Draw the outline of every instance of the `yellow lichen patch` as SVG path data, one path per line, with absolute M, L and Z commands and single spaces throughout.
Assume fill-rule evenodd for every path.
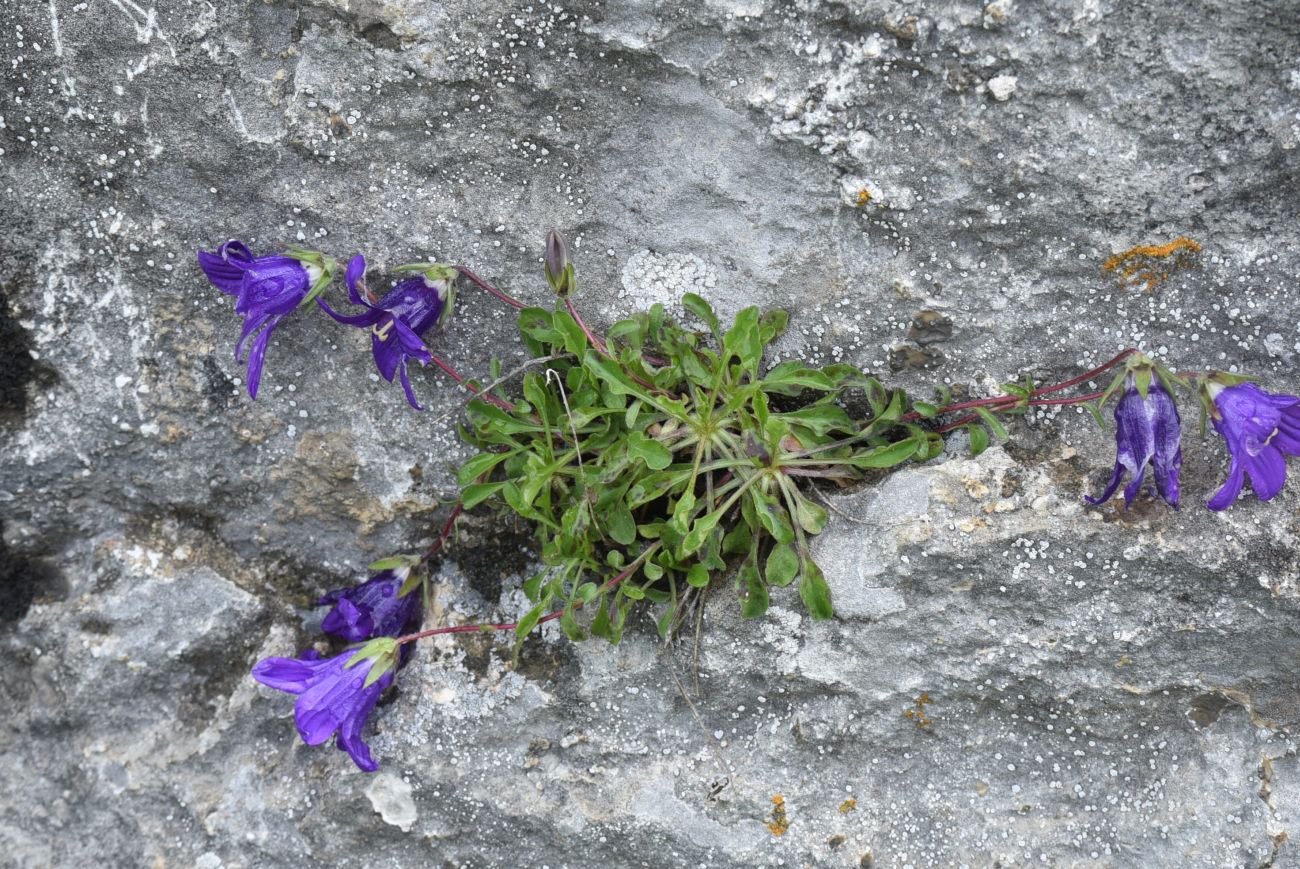
M 840 804 L 839 811 L 842 814 L 846 814 L 856 809 L 857 803 L 856 799 L 850 797 Z
M 775 836 L 783 836 L 788 830 L 790 825 L 786 814 L 784 797 L 778 793 L 772 797 L 773 806 L 771 819 L 766 825 L 770 832 Z
M 924 692 L 914 701 L 915 709 L 910 708 L 904 711 L 904 716 L 912 720 L 919 730 L 928 728 L 933 724 L 933 720 L 926 715 L 924 707 L 932 702 L 928 692 Z
M 1146 291 L 1151 292 L 1160 284 L 1166 281 L 1175 271 L 1191 267 L 1196 262 L 1196 256 L 1202 249 L 1200 244 L 1184 235 L 1164 244 L 1154 245 L 1139 245 L 1108 258 L 1103 264 L 1103 270 L 1114 273 L 1123 286 L 1145 285 Z
M 869 190 L 866 188 L 862 188 L 856 193 L 855 200 L 856 206 L 861 207 L 870 203 L 873 197 Z

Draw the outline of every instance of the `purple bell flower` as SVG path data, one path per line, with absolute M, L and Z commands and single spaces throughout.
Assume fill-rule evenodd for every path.
M 409 573 L 409 568 L 402 570 L 384 570 L 360 585 L 331 592 L 320 599 L 319 604 L 334 604 L 322 622 L 321 629 L 350 642 L 360 642 L 380 636 L 396 637 L 417 630 L 421 614 L 419 595 L 412 593 L 399 595 Z
M 223 292 L 237 297 L 235 311 L 244 317 L 244 325 L 236 349 L 236 360 L 241 361 L 249 339 L 254 338 L 248 356 L 248 391 L 251 398 L 256 398 L 262 372 L 265 352 L 271 334 L 281 321 L 302 302 L 322 274 L 321 268 L 293 257 L 276 255 L 255 257 L 242 241 L 230 240 L 220 246 L 215 253 L 198 251 L 198 261 L 210 282 Z
M 1124 393 L 1115 408 L 1117 457 L 1112 477 L 1099 498 L 1085 497 L 1090 504 L 1100 504 L 1112 497 L 1127 472 L 1133 478 L 1124 491 L 1125 510 L 1140 492 L 1148 463 L 1152 466 L 1157 492 L 1168 504 L 1176 509 L 1179 502 L 1179 473 L 1181 465 L 1180 417 L 1174 400 L 1157 380 L 1152 380 L 1143 399 L 1131 374 L 1125 381 Z
M 1210 510 L 1221 511 L 1231 505 L 1243 487 L 1245 476 L 1249 476 L 1253 489 L 1260 500 L 1267 501 L 1278 494 L 1286 480 L 1286 455 L 1300 455 L 1300 397 L 1266 392 L 1248 381 L 1229 386 L 1211 382 L 1207 388 L 1214 404 L 1213 425 L 1226 441 L 1230 456 L 1230 468 L 1227 480 L 1207 505 Z
M 423 365 L 433 360 L 422 338 L 438 321 L 444 310 L 450 289 L 450 280 L 431 280 L 425 273 L 399 281 L 376 305 L 366 301 L 359 289 L 366 267 L 364 256 L 358 254 L 348 264 L 345 277 L 351 302 L 367 309 L 357 316 L 337 313 L 322 299 L 317 300 L 322 309 L 338 322 L 371 330 L 373 355 L 379 371 L 390 384 L 398 373 L 409 404 L 417 410 L 423 410 L 415 396 L 408 377 L 407 359 L 415 359 Z
M 337 747 L 348 753 L 358 768 L 367 772 L 376 771 L 378 764 L 372 757 L 369 747 L 361 738 L 361 730 L 384 690 L 393 682 L 396 673 L 390 668 L 369 685 L 364 684 L 375 666 L 390 667 L 392 663 L 365 657 L 348 666 L 359 655 L 356 649 L 350 649 L 332 658 L 323 658 L 314 650 L 307 650 L 298 658 L 268 658 L 257 663 L 252 670 L 253 677 L 263 684 L 298 696 L 294 709 L 295 724 L 302 739 L 307 745 L 319 745 L 337 733 Z

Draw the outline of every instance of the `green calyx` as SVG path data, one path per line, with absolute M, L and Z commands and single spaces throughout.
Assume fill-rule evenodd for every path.
M 312 303 L 333 281 L 338 269 L 338 263 L 334 258 L 316 251 L 293 247 L 287 250 L 284 255 L 297 260 L 305 266 L 310 274 L 314 272 L 316 276 L 308 292 L 299 304 L 300 309 Z
M 368 660 L 372 663 L 362 687 L 369 687 L 386 673 L 397 667 L 399 643 L 392 637 L 381 637 L 369 641 L 357 647 L 355 652 L 345 665 L 349 670 Z

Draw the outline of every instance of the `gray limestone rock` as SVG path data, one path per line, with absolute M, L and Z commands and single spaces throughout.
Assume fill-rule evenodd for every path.
M 970 460 L 960 450 L 848 492 L 823 491 L 833 522 L 817 545 L 840 616 L 812 625 L 793 594 L 777 594 L 766 620 L 742 621 L 728 592 L 714 593 L 678 643 L 660 645 L 650 617 L 632 624 L 622 645 L 571 644 L 547 627 L 513 668 L 505 639 L 474 636 L 423 645 L 366 731 L 383 771 L 362 775 L 341 752 L 297 740 L 288 697 L 251 681 L 251 663 L 313 642 L 319 593 L 357 581 L 369 560 L 430 542 L 466 454 L 450 419 L 465 397 L 433 367 L 415 375 L 424 416 L 375 373 L 366 336 L 311 314 L 276 331 L 257 403 L 245 397 L 231 302 L 205 283 L 193 253 L 236 235 L 262 250 L 290 243 L 370 256 L 375 269 L 424 258 L 465 263 L 531 303 L 545 303 L 540 239 L 554 225 L 572 237 L 589 319 L 602 324 L 643 305 L 699 291 L 727 315 L 750 303 L 790 310 L 782 356 L 854 363 L 921 394 L 939 382 L 981 394 L 1019 376 L 1067 378 L 1136 343 L 1178 368 L 1238 367 L 1294 393 L 1300 344 L 1300 7 L 1290 0 L 1212 4 L 715 0 L 703 2 L 526 2 L 38 0 L 0 12 L 0 697 L 0 864 L 20 866 L 1164 866 L 1299 866 L 1300 564 L 1295 485 L 1266 506 L 1248 496 L 1223 515 L 1201 509 L 1227 466 L 1221 444 L 1199 438 L 1185 409 L 1184 509 L 1083 507 L 1110 472 L 1114 445 L 1078 411 L 1042 411 L 1016 423 L 1013 441 Z M 438 619 L 517 616 L 530 557 L 522 529 L 471 515 L 438 572 Z M 520 359 L 509 311 L 469 286 L 434 351 L 471 374 Z M 1190 236 L 1201 252 L 1153 261 L 1126 286 L 1102 264 L 1122 250 Z M 770 831 L 779 794 L 789 830 Z

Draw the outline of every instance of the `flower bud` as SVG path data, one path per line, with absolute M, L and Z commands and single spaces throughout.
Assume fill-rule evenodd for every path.
M 562 297 L 569 295 L 576 287 L 576 280 L 567 242 L 557 230 L 551 230 L 547 235 L 544 261 L 548 283 L 555 292 Z

